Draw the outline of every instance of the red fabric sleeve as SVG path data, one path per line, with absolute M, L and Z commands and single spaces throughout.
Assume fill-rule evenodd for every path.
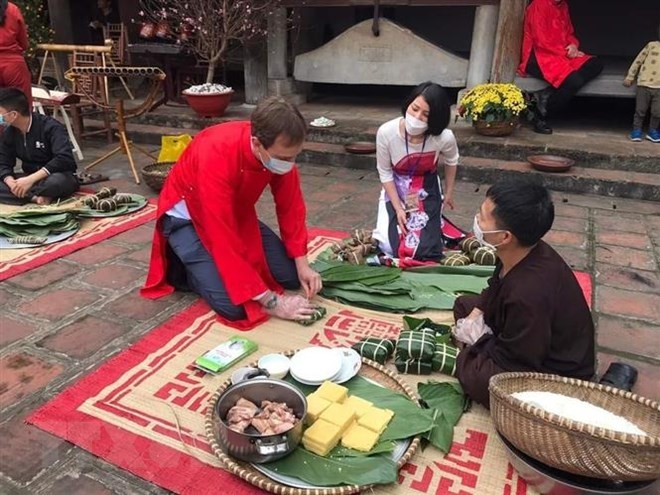
M 306 215 L 306 209 L 301 189 L 299 171 L 295 166 L 291 172 L 283 175 L 275 175 L 270 184 L 273 197 L 275 202 L 278 221 L 283 242 L 290 257 L 295 258 L 307 255 L 308 236 L 305 219 Z

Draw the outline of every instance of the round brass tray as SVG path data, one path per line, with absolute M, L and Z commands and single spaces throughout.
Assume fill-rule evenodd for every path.
M 213 426 L 215 406 L 220 397 L 231 385 L 231 380 L 226 380 L 218 389 L 212 397 L 205 420 L 205 430 L 212 450 L 222 463 L 225 469 L 251 484 L 269 492 L 282 495 L 346 495 L 359 493 L 372 487 L 374 485 L 343 485 L 331 487 L 309 489 L 298 488 L 282 484 L 271 479 L 259 472 L 249 463 L 239 461 L 225 454 L 220 447 L 213 433 Z M 401 379 L 398 374 L 373 361 L 363 358 L 363 365 L 358 374 L 394 391 L 404 394 L 417 404 L 417 396 L 410 386 Z M 419 447 L 421 438 L 417 436 L 413 438 L 409 446 L 398 462 L 399 469 L 411 459 Z M 291 356 L 297 351 L 287 351 L 284 355 Z M 247 366 L 256 366 L 258 362 L 254 362 Z

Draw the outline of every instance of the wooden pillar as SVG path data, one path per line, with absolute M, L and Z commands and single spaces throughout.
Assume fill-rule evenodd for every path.
M 288 75 L 287 62 L 287 14 L 285 8 L 280 7 L 276 9 L 272 15 L 268 17 L 267 41 L 268 51 L 268 78 L 279 80 L 286 79 Z
M 266 44 L 263 40 L 260 42 L 249 43 L 244 46 L 244 69 L 245 91 L 245 102 L 249 104 L 256 104 L 268 95 L 268 60 Z
M 494 57 L 492 67 L 491 78 L 492 82 L 513 82 L 520 59 L 525 10 L 527 5 L 527 0 L 500 0 L 500 6 Z
M 476 8 L 467 78 L 467 87 L 470 88 L 478 84 L 487 82 L 490 77 L 498 18 L 498 5 L 481 5 Z

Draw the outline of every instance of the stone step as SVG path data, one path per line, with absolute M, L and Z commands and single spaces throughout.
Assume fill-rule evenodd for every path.
M 477 135 L 470 126 L 460 122 L 452 127 L 457 138 L 461 155 L 506 160 L 525 161 L 527 156 L 537 154 L 554 154 L 564 156 L 575 160 L 577 166 L 610 170 L 624 170 L 643 173 L 656 173 L 660 171 L 660 145 L 649 142 L 635 143 L 620 139 L 616 142 L 594 144 L 588 134 L 582 134 L 576 131 L 557 131 L 551 140 L 546 136 L 535 134 L 528 129 L 520 129 L 511 137 L 489 137 Z M 254 107 L 238 105 L 232 107 L 231 116 L 212 119 L 202 119 L 190 114 L 188 108 L 176 114 L 152 112 L 131 121 L 130 128 L 139 125 L 145 125 L 172 128 L 168 132 L 177 133 L 200 130 L 211 125 L 241 118 L 247 119 Z M 358 141 L 366 141 L 375 142 L 378 123 L 355 119 L 343 121 L 341 126 L 324 129 L 309 128 L 308 141 L 320 143 L 343 144 Z M 304 115 L 311 121 L 312 115 Z
M 503 160 L 463 155 L 458 171 L 458 178 L 478 183 L 491 183 L 499 178 L 524 173 L 537 175 L 543 178 L 544 183 L 553 190 L 576 193 L 586 193 L 612 197 L 617 197 L 655 201 L 660 201 L 660 174 L 603 169 L 575 166 L 567 173 L 558 174 L 538 172 L 526 161 Z M 356 155 L 345 152 L 343 145 L 311 142 L 305 145 L 303 152 L 298 158 L 301 163 L 323 164 L 341 167 L 374 171 L 376 164 L 375 155 Z
M 470 156 L 466 150 L 471 150 L 469 146 L 461 146 L 462 159 L 457 173 L 460 179 L 481 183 L 490 183 L 499 177 L 521 173 L 533 173 L 543 177 L 545 182 L 551 189 L 568 192 L 596 194 L 606 196 L 656 201 L 660 201 L 660 174 L 601 167 L 582 166 L 580 162 L 567 173 L 561 174 L 549 174 L 535 171 L 526 161 L 518 159 L 510 160 L 479 156 Z M 374 154 L 364 155 L 352 154 L 345 151 L 343 144 L 314 141 L 307 141 L 298 160 L 300 163 L 321 164 L 344 168 L 374 171 L 376 166 Z M 144 125 L 131 123 L 129 127 L 129 138 L 137 143 L 160 145 L 162 135 L 182 133 L 182 129 L 152 125 Z M 194 136 L 198 131 L 194 129 L 185 130 Z M 656 161 L 656 170 L 660 167 Z

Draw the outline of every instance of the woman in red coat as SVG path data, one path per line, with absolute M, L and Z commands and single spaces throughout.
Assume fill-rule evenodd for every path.
M 22 53 L 28 48 L 28 38 L 26 26 L 22 14 L 16 5 L 5 0 L 0 0 L 0 87 L 12 87 L 20 89 L 27 97 L 31 107 L 31 74 Z
M 261 102 L 252 115 L 251 122 L 230 122 L 206 128 L 195 137 L 171 171 L 159 196 L 158 217 L 147 278 L 141 294 L 152 299 L 171 293 L 175 288 L 190 289 L 199 294 L 229 326 L 248 330 L 271 316 L 293 321 L 307 318 L 315 312 L 307 300 L 321 290 L 321 277 L 308 265 L 306 214 L 297 167 L 293 163 L 302 148 L 306 126 L 303 118 L 294 105 L 274 96 Z M 281 238 L 257 218 L 256 206 L 266 187 L 270 187 L 274 201 Z M 305 296 L 284 294 L 283 289 L 294 290 L 303 289 Z
M 522 76 L 529 75 L 545 80 L 551 87 L 534 94 L 538 115 L 534 125 L 534 130 L 539 133 L 550 134 L 553 130 L 546 124 L 546 118 L 557 113 L 568 104 L 581 87 L 600 74 L 602 67 L 601 62 L 591 55 L 587 55 L 579 49 L 580 42 L 575 36 L 566 0 L 533 0 L 526 10 L 521 62 L 518 71 Z

